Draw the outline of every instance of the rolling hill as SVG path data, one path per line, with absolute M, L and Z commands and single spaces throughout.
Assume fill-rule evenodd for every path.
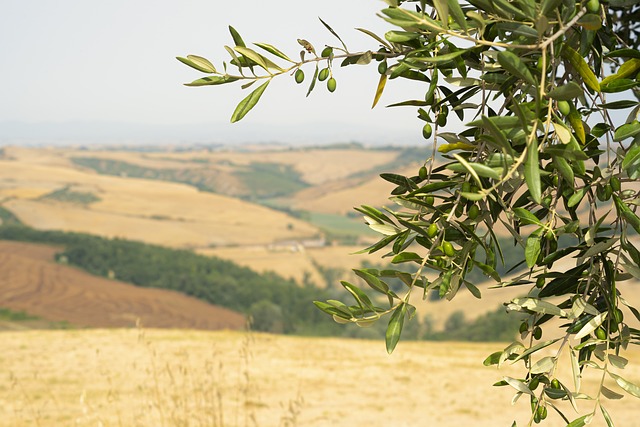
M 31 243 L 0 241 L 0 307 L 28 313 L 50 321 L 64 321 L 76 327 L 134 327 L 138 323 L 149 327 L 172 328 L 189 328 L 210 330 L 225 329 L 241 329 L 245 327 L 245 315 L 169 290 L 142 288 L 121 282 L 97 277 L 72 267 L 58 264 L 52 259 L 59 248 Z

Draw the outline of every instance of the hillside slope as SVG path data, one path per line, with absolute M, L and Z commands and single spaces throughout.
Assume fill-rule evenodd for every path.
M 57 264 L 52 260 L 57 248 L 37 244 L 0 241 L 0 307 L 25 311 L 32 315 L 53 321 L 66 321 L 75 326 L 84 327 L 134 327 L 138 321 L 148 327 L 171 328 L 191 328 L 207 330 L 228 329 L 242 329 L 245 324 L 244 316 L 238 313 L 173 291 L 138 287 L 121 282 L 96 277 L 72 267 Z

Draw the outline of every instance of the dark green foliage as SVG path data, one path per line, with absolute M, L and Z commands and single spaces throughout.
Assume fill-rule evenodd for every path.
M 6 225 L 18 225 L 22 224 L 20 220 L 10 211 L 2 206 L 0 206 L 0 216 L 1 224 Z
M 63 257 L 69 264 L 77 266 L 93 274 L 106 277 L 112 274 L 119 280 L 139 286 L 171 289 L 206 301 L 210 303 L 248 314 L 254 304 L 264 301 L 272 303 L 282 311 L 282 332 L 287 333 L 324 335 L 343 331 L 309 302 L 315 299 L 332 297 L 327 292 L 311 286 L 302 286 L 272 273 L 260 274 L 226 260 L 198 255 L 186 250 L 177 250 L 119 239 L 107 239 L 84 234 L 52 231 L 41 231 L 19 226 L 2 226 L 0 230 L 0 239 L 25 241 L 63 245 L 65 250 L 57 255 L 59 259 Z
M 101 199 L 93 193 L 76 191 L 71 190 L 69 186 L 63 188 L 52 192 L 40 197 L 41 200 L 53 200 L 70 203 L 85 205 L 100 201 Z
M 251 330 L 274 333 L 283 333 L 284 319 L 282 309 L 281 307 L 268 300 L 262 300 L 255 303 L 249 308 L 248 312 L 251 318 Z
M 82 157 L 75 157 L 71 159 L 74 164 L 84 167 L 92 169 L 101 174 L 107 175 L 118 176 L 175 182 L 191 185 L 203 191 L 216 192 L 216 188 L 213 182 L 196 169 L 161 169 L 144 167 L 122 161 L 109 159 Z
M 250 191 L 245 197 L 251 200 L 287 196 L 309 186 L 301 178 L 299 173 L 290 165 L 279 164 L 275 163 L 254 163 L 234 174 L 241 180 Z
M 30 315 L 24 311 L 15 311 L 5 308 L 0 308 L 0 320 L 11 321 L 17 321 L 36 320 L 40 318 Z

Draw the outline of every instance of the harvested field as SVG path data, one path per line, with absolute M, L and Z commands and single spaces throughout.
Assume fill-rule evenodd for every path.
M 173 247 L 188 248 L 226 245 L 267 244 L 275 241 L 315 237 L 319 232 L 317 228 L 277 211 L 229 197 L 201 192 L 190 186 L 165 182 L 97 175 L 63 167 L 0 160 L 0 195 L 15 197 L 4 202 L 3 206 L 11 211 L 26 224 L 38 229 L 50 229 L 91 233 L 107 237 L 120 237 Z M 33 198 L 68 186 L 90 191 L 101 200 L 86 206 Z M 254 227 L 258 232 L 250 234 L 245 231 Z M 29 188 L 27 192 L 21 192 L 20 188 Z
M 315 212 L 339 214 L 343 215 L 353 212 L 353 207 L 358 207 L 363 204 L 379 207 L 384 205 L 393 206 L 393 202 L 389 201 L 389 195 L 395 186 L 379 177 L 375 176 L 367 179 L 362 178 L 331 182 L 300 191 L 294 195 L 290 203 L 294 209 L 306 210 Z M 417 166 L 403 171 L 395 172 L 409 176 L 415 175 Z
M 245 325 L 244 316 L 236 312 L 209 304 L 201 300 L 168 290 L 143 288 L 116 281 L 96 277 L 74 268 L 55 263 L 53 259 L 56 249 L 49 246 L 25 243 L 0 241 L 0 307 L 26 312 L 50 321 L 65 321 L 77 327 L 133 327 L 139 322 L 147 327 L 185 328 L 215 330 L 220 329 L 242 329 Z
M 40 427 L 113 425 L 134 426 L 172 426 L 202 425 L 219 427 L 298 425 L 308 427 L 358 425 L 376 427 L 428 426 L 433 427 L 468 426 L 483 427 L 510 426 L 515 418 L 521 427 L 528 421 L 529 399 L 523 397 L 512 407 L 510 403 L 515 391 L 509 387 L 491 387 L 505 375 L 520 376 L 523 367 L 506 365 L 501 369 L 483 367 L 482 361 L 491 352 L 504 348 L 504 344 L 482 344 L 401 342 L 393 355 L 388 356 L 381 341 L 303 338 L 241 333 L 152 330 L 84 330 L 80 331 L 2 332 L 3 346 L 0 362 L 8 376 L 0 391 L 0 427 Z M 618 426 L 637 426 L 638 406 L 636 398 L 626 395 L 622 400 L 602 400 Z M 640 351 L 634 347 L 626 356 L 631 360 L 623 376 L 640 384 Z M 595 371 L 590 371 L 583 379 L 583 391 L 592 392 L 599 377 Z M 566 426 L 553 410 L 549 410 L 546 427 Z M 578 400 L 580 415 L 592 411 L 594 402 Z M 559 404 L 571 419 L 579 417 L 566 403 Z M 598 412 L 591 427 L 607 426 Z M 557 373 L 561 381 L 571 384 L 564 370 Z M 621 391 L 607 379 L 607 387 Z

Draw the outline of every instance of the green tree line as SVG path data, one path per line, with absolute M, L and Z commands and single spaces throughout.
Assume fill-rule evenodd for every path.
M 61 245 L 65 248 L 57 254 L 57 258 L 99 276 L 112 278 L 139 286 L 174 290 L 251 316 L 255 310 L 261 323 L 256 323 L 252 326 L 258 330 L 268 330 L 290 334 L 317 335 L 336 335 L 343 331 L 307 302 L 319 298 L 331 298 L 330 292 L 310 285 L 300 285 L 295 282 L 272 273 L 260 274 L 232 262 L 213 257 L 199 255 L 187 250 L 179 250 L 115 238 L 109 239 L 86 234 L 36 230 L 25 226 L 5 225 L 0 228 L 0 239 Z M 269 302 L 273 313 L 282 317 L 264 320 L 264 305 Z M 275 323 L 277 330 L 270 330 Z

